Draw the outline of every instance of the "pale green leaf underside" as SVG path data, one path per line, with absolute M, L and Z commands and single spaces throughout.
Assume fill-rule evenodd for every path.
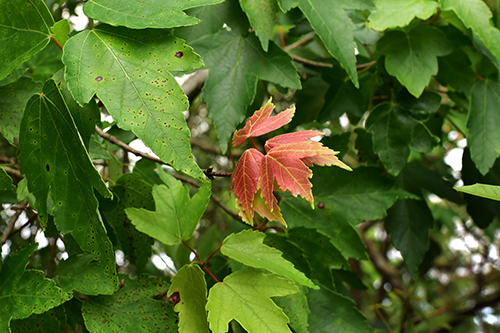
M 468 132 L 467 138 L 471 156 L 478 170 L 484 175 L 488 172 L 495 162 L 499 155 L 496 149 L 500 149 L 500 131 L 498 131 L 498 124 L 500 124 L 500 84 L 490 80 L 478 80 L 473 86 L 470 93 L 470 99 L 469 114 L 467 122 Z
M 19 137 L 19 129 L 25 106 L 28 101 L 33 94 L 42 90 L 42 83 L 34 81 L 32 79 L 25 77 L 21 77 L 19 80 L 8 85 L 0 87 L 0 131 L 11 144 L 14 144 L 14 139 Z
M 111 196 L 99 173 L 95 168 L 90 159 L 79 134 L 59 90 L 53 80 L 48 80 L 43 89 L 43 93 L 34 95 L 28 103 L 21 123 L 19 164 L 22 172 L 26 175 L 29 190 L 36 198 L 36 207 L 39 219 L 45 224 L 49 214 L 54 216 L 55 223 L 60 232 L 64 234 L 71 233 L 83 251 L 91 252 L 95 259 L 103 265 L 109 275 L 113 275 L 115 271 L 115 259 L 112 245 L 107 235 L 97 210 L 98 204 L 94 194 L 94 189 L 98 190 L 102 195 L 107 197 Z
M 210 290 L 207 305 L 207 310 L 209 311 L 208 320 L 210 324 L 210 329 L 215 333 L 223 333 L 228 332 L 228 324 L 233 319 L 237 320 L 247 332 L 258 332 L 289 333 L 291 332 L 287 325 L 288 319 L 281 309 L 270 299 L 270 297 L 283 296 L 299 292 L 297 286 L 289 280 L 273 274 L 266 274 L 262 271 L 258 270 L 240 270 L 227 276 L 222 283 L 215 284 Z
M 152 297 L 163 294 L 169 287 L 168 279 L 164 278 L 154 278 L 149 276 L 141 275 L 134 279 L 130 279 L 127 275 L 121 275 L 120 278 L 124 282 L 122 287 L 115 294 L 108 296 L 90 296 L 84 303 L 82 307 L 82 313 L 87 329 L 91 332 L 176 332 L 177 328 L 176 322 L 177 318 L 170 304 L 161 300 L 157 300 Z
M 299 7 L 306 17 L 332 56 L 337 59 L 347 72 L 354 85 L 359 88 L 358 78 L 356 69 L 355 46 L 353 36 L 353 32 L 355 28 L 352 22 L 343 9 L 338 7 L 340 4 L 334 4 L 329 0 L 299 0 Z
M 400 31 L 388 31 L 379 42 L 378 49 L 382 54 L 386 55 L 385 62 L 385 66 L 389 74 L 395 76 L 401 84 L 405 86 L 411 94 L 418 98 L 429 83 L 432 76 L 437 74 L 438 70 L 438 64 L 437 57 L 449 54 L 452 50 L 452 46 L 443 33 L 439 29 L 422 24 L 412 29 L 407 33 Z
M 21 319 L 29 317 L 33 313 L 39 314 L 44 312 L 63 303 L 71 298 L 70 296 L 57 287 L 54 281 L 45 278 L 43 272 L 34 270 L 24 270 L 29 262 L 30 257 L 37 248 L 37 244 L 35 243 L 23 249 L 16 254 L 12 254 L 5 259 L 0 271 L 0 331 L 5 332 L 10 332 L 9 325 L 11 319 Z
M 154 28 L 158 29 L 163 28 L 170 28 L 184 26 L 189 26 L 199 24 L 200 20 L 193 16 L 188 16 L 184 10 L 201 6 L 205 6 L 212 5 L 223 2 L 223 0 L 166 0 L 129 1 L 125 6 L 122 0 L 91 0 L 86 2 L 83 9 L 85 14 L 89 17 L 114 26 L 124 26 L 135 29 Z
M 236 234 L 232 234 L 225 239 L 221 248 L 221 253 L 248 266 L 264 269 L 288 278 L 300 284 L 315 289 L 319 288 L 301 272 L 296 269 L 293 264 L 282 257 L 282 252 L 276 249 L 263 244 L 265 234 L 257 231 L 245 230 Z
M 207 287 L 203 272 L 199 265 L 186 265 L 179 270 L 172 279 L 170 287 L 166 297 L 170 297 L 173 293 L 178 292 L 180 301 L 174 306 L 174 310 L 179 313 L 179 333 L 186 333 L 197 332 L 201 333 L 208 332 L 207 313 L 205 308 L 207 299 Z
M 153 195 L 155 202 L 156 212 L 135 208 L 129 208 L 125 209 L 127 216 L 136 227 L 140 231 L 168 245 L 175 245 L 184 240 L 188 240 L 192 235 L 198 223 L 204 212 L 210 198 L 211 188 L 211 183 L 204 183 L 194 196 L 190 199 L 188 188 L 179 181 L 169 175 L 161 174 L 164 181 L 167 180 L 167 186 L 163 185 L 155 185 L 153 188 Z
M 480 0 L 440 0 L 441 8 L 443 10 L 453 10 L 466 27 L 472 29 L 480 38 L 486 46 L 497 59 L 500 59 L 500 30 L 491 24 L 492 13 L 484 1 Z
M 497 186 L 485 184 L 478 184 L 471 185 L 454 188 L 458 191 L 465 193 L 482 197 L 494 200 L 500 201 L 500 186 Z
M 205 36 L 192 43 L 195 50 L 201 54 L 210 72 L 203 88 L 203 99 L 207 102 L 209 115 L 214 124 L 222 151 L 225 152 L 230 139 L 238 124 L 242 122 L 246 114 L 246 107 L 253 101 L 256 91 L 258 78 L 278 84 L 285 87 L 300 89 L 301 85 L 297 71 L 289 55 L 271 42 L 267 53 L 263 51 L 258 40 L 253 34 L 245 38 L 233 32 L 223 31 L 215 34 Z
M 434 14 L 435 14 L 438 8 L 438 3 L 433 0 L 412 0 L 408 1 L 392 0 L 379 0 L 375 2 L 377 8 L 369 17 L 369 27 L 378 31 L 383 31 L 389 28 L 402 27 L 407 25 L 416 17 L 422 20 L 426 20 Z
M 193 160 L 189 139 L 190 132 L 182 112 L 188 109 L 188 101 L 181 88 L 169 71 L 188 71 L 201 67 L 203 64 L 198 55 L 180 39 L 170 36 L 162 30 L 130 30 L 102 25 L 92 30 L 82 32 L 71 38 L 64 47 L 63 61 L 66 66 L 65 78 L 68 82 L 68 87 L 77 101 L 81 104 L 86 103 L 96 94 L 121 128 L 132 131 L 165 162 L 170 164 L 176 169 L 199 179 L 205 179 L 204 174 Z
M 54 24 L 54 20 L 43 0 L 0 0 L 0 46 L 0 60 L 0 80 L 4 78 L 21 64 L 30 59 L 36 54 L 45 48 L 50 41 L 50 27 Z

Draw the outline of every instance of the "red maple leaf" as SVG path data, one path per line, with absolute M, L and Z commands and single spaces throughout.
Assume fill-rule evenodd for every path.
M 276 189 L 283 191 L 289 190 L 293 196 L 301 196 L 311 203 L 314 209 L 314 200 L 311 189 L 312 185 L 309 180 L 312 176 L 312 172 L 307 165 L 335 165 L 351 171 L 351 169 L 336 157 L 336 152 L 324 146 L 319 142 L 310 139 L 324 134 L 320 132 L 309 130 L 284 134 L 272 138 L 266 141 L 265 145 L 266 155 L 253 148 L 246 150 L 241 157 L 236 166 L 231 178 L 230 189 L 234 188 L 233 192 L 236 198 L 236 205 L 243 220 L 247 223 L 253 225 L 254 211 L 267 219 L 277 221 L 286 226 L 273 192 Z M 294 108 L 286 110 L 275 116 L 270 116 L 274 106 L 269 100 L 265 105 L 252 116 L 241 130 L 235 132 L 233 139 L 233 147 L 238 146 L 248 138 L 259 136 L 270 132 L 290 122 L 294 112 Z

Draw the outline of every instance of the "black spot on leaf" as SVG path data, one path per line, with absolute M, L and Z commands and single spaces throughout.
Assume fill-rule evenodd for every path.
M 183 56 L 183 52 L 181 51 L 179 51 L 175 53 L 175 57 L 180 58 L 184 57 Z
M 103 79 L 103 77 L 101 76 L 99 76 L 94 79 L 98 82 L 101 82 Z

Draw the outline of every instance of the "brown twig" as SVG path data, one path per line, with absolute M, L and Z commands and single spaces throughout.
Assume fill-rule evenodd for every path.
M 311 32 L 303 37 L 303 38 L 291 44 L 290 44 L 283 48 L 286 51 L 288 51 L 292 49 L 300 46 L 308 42 L 313 39 L 316 34 L 315 32 Z
M 9 237 L 12 230 L 16 221 L 17 221 L 20 215 L 22 214 L 23 210 L 16 210 L 16 211 L 13 216 L 9 219 L 6 229 L 4 231 L 0 240 L 0 244 L 3 245 Z M 24 206 L 27 204 L 27 200 L 25 199 L 19 203 L 20 206 Z
M 52 36 L 50 36 L 50 39 L 62 50 L 63 50 L 63 46 L 58 43 L 56 39 Z
M 113 136 L 105 132 L 96 125 L 95 129 L 98 135 L 112 143 L 127 151 L 132 153 L 137 156 L 165 165 L 172 166 L 171 164 L 164 162 L 160 159 L 137 150 Z M 206 175 L 207 173 L 211 176 L 216 177 L 214 176 L 221 177 L 229 177 L 232 175 L 229 173 L 221 172 L 207 171 L 210 169 L 204 169 L 202 170 Z M 182 180 L 186 178 L 180 179 Z
M 332 64 L 328 63 L 315 61 L 304 58 L 294 54 L 290 54 L 293 59 L 300 62 L 314 66 L 321 67 L 327 67 L 332 68 L 333 66 Z
M 377 304 L 375 303 L 373 299 L 368 292 L 368 291 L 364 290 L 365 294 L 369 299 L 375 311 L 386 327 L 390 333 L 394 333 L 393 332 L 389 324 L 379 309 Z

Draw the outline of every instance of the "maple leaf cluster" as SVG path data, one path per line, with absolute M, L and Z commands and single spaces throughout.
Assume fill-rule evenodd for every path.
M 310 139 L 324 134 L 313 130 L 307 130 L 279 135 L 267 140 L 265 144 L 265 155 L 255 148 L 247 149 L 242 155 L 237 164 L 231 177 L 230 190 L 233 189 L 239 214 L 246 223 L 253 225 L 254 212 L 270 220 L 277 221 L 286 226 L 276 199 L 273 190 L 290 191 L 293 196 L 301 196 L 311 203 L 314 209 L 314 200 L 311 189 L 312 185 L 309 180 L 312 176 L 312 171 L 307 167 L 314 164 L 324 166 L 335 165 L 348 170 L 352 169 L 336 157 L 337 152 L 325 147 L 319 142 Z M 260 136 L 275 130 L 289 123 L 294 115 L 295 107 L 288 109 L 275 116 L 270 116 L 275 106 L 269 101 L 252 115 L 243 128 L 236 132 L 233 137 L 233 147 L 237 147 L 250 138 Z

